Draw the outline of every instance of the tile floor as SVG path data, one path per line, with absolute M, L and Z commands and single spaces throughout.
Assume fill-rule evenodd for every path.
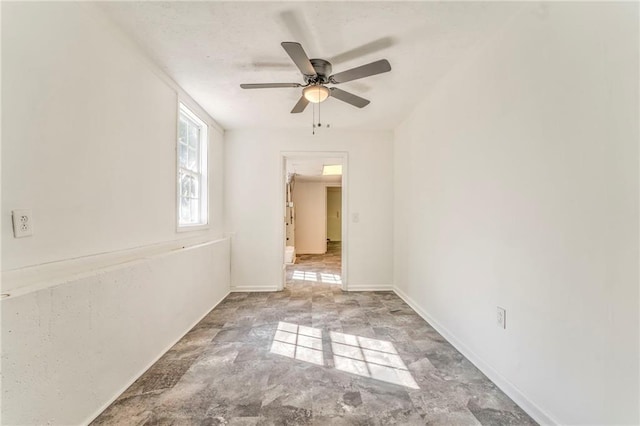
M 308 424 L 321 425 L 531 425 L 536 423 L 392 292 L 342 292 L 339 283 L 339 246 L 332 245 L 324 263 L 322 256 L 302 255 L 289 269 L 286 290 L 275 293 L 232 293 L 143 375 L 91 424 L 97 425 L 298 425 Z
M 341 242 L 327 242 L 327 254 L 307 254 L 297 255 L 295 264 L 287 266 L 287 286 L 292 286 L 314 284 L 335 284 L 341 286 Z

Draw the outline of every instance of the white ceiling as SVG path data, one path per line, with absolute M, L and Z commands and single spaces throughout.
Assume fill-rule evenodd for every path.
M 142 49 L 226 129 L 310 127 L 312 122 L 311 104 L 302 114 L 289 114 L 300 96 L 301 88 L 240 90 L 239 83 L 284 82 L 303 82 L 299 72 L 280 45 L 282 41 L 300 41 L 310 58 L 322 58 L 332 61 L 334 73 L 384 58 L 391 62 L 392 72 L 342 84 L 338 87 L 370 100 L 371 104 L 361 110 L 332 98 L 321 104 L 322 123 L 337 128 L 393 129 L 408 115 L 417 103 L 457 62 L 499 29 L 523 4 L 499 2 L 206 2 L 106 2 L 98 4 Z

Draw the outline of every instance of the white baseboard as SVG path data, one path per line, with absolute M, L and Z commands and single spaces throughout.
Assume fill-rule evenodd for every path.
M 394 287 L 390 285 L 349 285 L 348 283 L 346 291 L 394 291 Z
M 274 285 L 270 285 L 272 286 L 237 286 L 231 287 L 231 292 L 272 292 L 279 291 L 278 287 Z
M 541 425 L 559 425 L 560 423 L 533 402 L 514 385 L 480 357 L 470 349 L 452 333 L 424 310 L 412 299 L 400 289 L 394 286 L 393 291 L 450 343 L 518 405 L 537 422 Z
M 203 319 L 231 293 L 227 292 L 221 299 L 216 302 L 210 310 L 206 312 L 190 326 L 187 329 L 180 337 L 171 343 L 162 350 L 159 355 L 144 367 L 129 381 L 108 401 L 95 412 L 88 417 L 87 421 L 83 422 L 84 425 L 88 425 L 93 421 L 105 410 L 123 393 L 141 376 L 180 340 L 194 327 Z

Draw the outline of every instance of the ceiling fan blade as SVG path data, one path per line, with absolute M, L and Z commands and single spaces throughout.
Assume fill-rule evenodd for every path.
M 389 63 L 386 59 L 384 59 L 341 72 L 330 77 L 330 80 L 335 83 L 342 83 L 366 77 L 390 71 L 391 67 Z
M 249 89 L 270 88 L 290 88 L 301 87 L 301 84 L 297 83 L 260 83 L 256 84 L 241 84 L 240 87 L 244 89 Z
M 282 42 L 281 44 L 284 49 L 288 54 L 299 69 L 303 75 L 310 76 L 315 76 L 316 72 L 311 63 L 307 55 L 302 47 L 299 43 L 293 42 Z
M 359 108 L 362 108 L 368 105 L 370 101 L 353 94 L 345 91 L 338 88 L 333 87 L 329 90 L 331 90 L 331 96 L 338 99 L 342 101 L 350 104 Z
M 285 28 L 287 29 L 291 40 L 295 40 L 312 51 L 316 51 L 319 50 L 315 39 L 310 33 L 309 29 L 312 28 L 310 22 L 306 19 L 302 9 L 296 8 L 283 11 L 279 15 L 280 20 Z
M 291 113 L 300 113 L 304 111 L 309 102 L 304 96 L 301 96 L 299 100 L 291 111 Z
M 386 36 L 347 51 L 332 57 L 328 60 L 334 65 L 363 56 L 374 53 L 380 50 L 393 46 L 396 42 L 394 38 Z

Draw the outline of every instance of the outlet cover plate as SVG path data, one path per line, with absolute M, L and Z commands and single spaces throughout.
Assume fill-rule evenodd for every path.
M 12 217 L 14 236 L 15 238 L 19 238 L 31 236 L 33 233 L 33 220 L 32 213 L 30 209 L 18 209 L 12 211 Z

